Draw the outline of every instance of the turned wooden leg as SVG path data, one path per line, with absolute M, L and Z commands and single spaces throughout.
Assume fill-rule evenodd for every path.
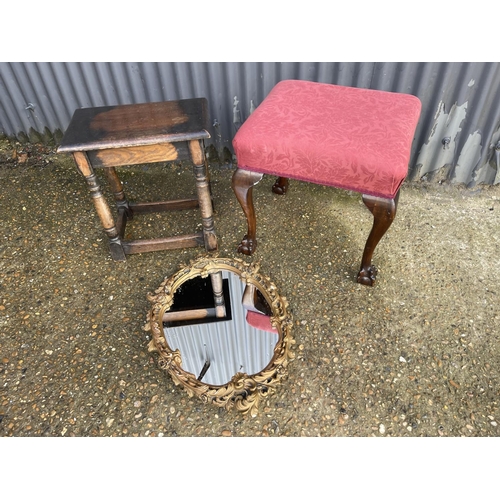
M 289 179 L 284 177 L 278 177 L 272 187 L 272 191 L 276 194 L 283 195 L 288 191 L 289 183 Z
M 232 177 L 232 188 L 245 214 L 247 221 L 247 232 L 238 247 L 238 252 L 247 255 L 252 255 L 257 247 L 256 232 L 256 219 L 253 201 L 253 187 L 262 179 L 263 174 L 242 169 L 237 168 Z
M 79 171 L 80 171 L 86 180 L 98 215 L 105 233 L 108 237 L 110 246 L 111 257 L 115 260 L 122 261 L 126 260 L 125 253 L 110 209 L 102 193 L 96 177 L 87 155 L 83 152 L 74 152 L 73 156 Z
M 194 171 L 197 191 L 202 221 L 205 247 L 208 252 L 215 251 L 218 247 L 213 216 L 213 206 L 211 197 L 208 173 L 208 169 L 202 143 L 198 140 L 193 140 L 189 142 L 189 147 L 194 167 Z
M 210 275 L 213 292 L 214 298 L 215 312 L 216 318 L 226 318 L 226 310 L 224 297 L 223 292 L 223 283 L 222 272 L 220 271 Z
M 126 214 L 128 219 L 133 219 L 133 212 L 125 195 L 123 190 L 123 186 L 120 180 L 114 167 L 104 167 L 104 172 L 114 196 L 116 204 L 118 211 L 124 210 Z
M 372 287 L 375 283 L 375 279 L 377 272 L 376 268 L 371 263 L 372 258 L 375 248 L 394 220 L 396 213 L 399 194 L 399 190 L 396 197 L 392 199 L 381 198 L 367 195 L 363 195 L 362 199 L 364 203 L 372 213 L 374 217 L 373 226 L 366 243 L 362 259 L 361 267 L 357 278 L 357 282 Z

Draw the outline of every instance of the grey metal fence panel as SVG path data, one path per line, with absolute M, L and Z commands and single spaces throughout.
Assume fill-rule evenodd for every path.
M 291 78 L 414 94 L 422 100 L 423 107 L 413 146 L 409 174 L 410 179 L 426 178 L 431 181 L 445 180 L 472 185 L 480 183 L 493 184 L 499 182 L 500 130 L 500 63 L 494 62 L 262 62 L 0 62 L 0 133 L 13 136 L 41 134 L 45 136 L 66 130 L 75 108 L 190 98 L 203 96 L 208 99 L 211 117 L 211 141 L 220 153 L 225 148 L 231 151 L 231 141 L 237 129 L 279 80 Z

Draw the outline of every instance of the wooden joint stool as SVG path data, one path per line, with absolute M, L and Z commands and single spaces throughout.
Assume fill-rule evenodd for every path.
M 257 249 L 256 220 L 252 191 L 265 173 L 279 177 L 273 186 L 273 193 L 284 194 L 288 191 L 288 178 L 360 192 L 364 203 L 373 214 L 374 222 L 365 246 L 357 282 L 371 286 L 375 283 L 376 269 L 371 262 L 375 248 L 392 223 L 396 213 L 400 187 L 407 174 L 412 142 L 421 110 L 421 101 L 413 95 L 295 80 L 285 80 L 278 83 L 264 100 L 243 124 L 233 139 L 233 147 L 239 164 L 232 180 L 233 190 L 246 216 L 248 229 L 237 251 L 250 256 Z
M 207 102 L 203 97 L 175 101 L 76 109 L 57 151 L 72 153 L 78 169 L 86 180 L 98 215 L 105 233 L 109 239 L 111 257 L 122 262 L 128 254 L 189 247 L 204 245 L 207 251 L 217 250 L 217 241 L 214 227 L 212 202 L 209 182 L 208 167 L 204 151 L 204 139 L 209 138 Z M 154 202 L 132 203 L 127 200 L 115 167 L 138 164 L 190 160 L 193 164 L 197 198 Z M 203 230 L 193 234 L 141 240 L 128 240 L 124 239 L 126 223 L 137 214 L 199 208 L 201 213 Z M 107 180 L 113 193 L 118 213 L 116 222 L 102 193 L 93 168 L 103 168 Z

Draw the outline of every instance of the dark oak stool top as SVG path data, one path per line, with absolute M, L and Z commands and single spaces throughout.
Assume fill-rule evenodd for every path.
M 126 254 L 205 245 L 207 251 L 215 250 L 217 246 L 213 220 L 213 210 L 203 140 L 211 137 L 208 131 L 209 118 L 207 101 L 204 97 L 184 100 L 76 109 L 57 152 L 72 154 L 79 170 L 85 178 L 104 230 L 109 239 L 111 255 L 116 260 L 125 260 Z M 188 160 L 193 163 L 197 192 L 197 198 L 144 203 L 131 203 L 126 199 L 121 182 L 114 167 L 138 164 Z M 204 231 L 190 235 L 140 240 L 126 240 L 124 236 L 126 222 L 136 213 L 186 209 L 200 207 Z M 102 168 L 113 192 L 118 212 L 116 222 L 101 191 L 93 168 Z
M 208 110 L 206 98 L 198 98 L 176 101 L 170 101 L 150 103 L 76 109 L 59 148 L 59 152 L 67 152 L 97 150 L 111 148 L 141 146 L 209 138 L 208 127 Z

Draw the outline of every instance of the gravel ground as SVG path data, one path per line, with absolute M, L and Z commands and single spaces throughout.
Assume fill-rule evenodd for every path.
M 500 315 L 497 305 L 499 290 L 500 186 L 481 186 L 472 190 L 445 184 L 407 183 L 403 185 L 397 218 L 375 252 L 374 261 L 380 271 L 375 288 L 358 285 L 355 278 L 372 218 L 357 194 L 293 181 L 285 198 L 271 194 L 272 178 L 266 178 L 254 189 L 258 219 L 259 249 L 248 261 L 261 261 L 261 273 L 270 277 L 287 298 L 293 315 L 294 361 L 289 364 L 287 377 L 254 418 L 204 404 L 176 386 L 147 350 L 148 336 L 143 329 L 149 304 L 145 296 L 182 265 L 204 253 L 200 248 L 131 255 L 124 264 L 113 261 L 84 181 L 67 155 L 57 155 L 52 147 L 14 144 L 2 139 L 0 143 L 1 214 L 0 225 L 0 436 L 499 436 Z M 121 171 L 129 199 L 152 200 L 194 194 L 192 174 L 184 164 L 136 166 Z M 232 168 L 211 167 L 220 257 L 236 257 L 235 249 L 245 231 L 244 216 L 230 188 Z M 198 213 L 143 216 L 126 228 L 138 237 L 189 232 L 199 225 Z

